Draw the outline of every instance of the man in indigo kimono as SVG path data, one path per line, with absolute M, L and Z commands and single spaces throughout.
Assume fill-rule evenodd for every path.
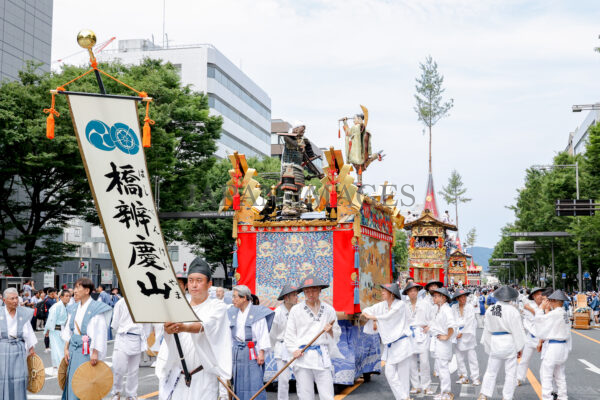
M 94 289 L 93 282 L 88 278 L 81 278 L 75 282 L 74 293 L 76 304 L 68 308 L 68 320 L 60 335 L 65 342 L 65 358 L 68 363 L 67 378 L 62 396 L 62 400 L 73 400 L 78 399 L 73 392 L 71 381 L 74 373 L 81 364 L 90 361 L 92 366 L 97 365 L 98 360 L 105 359 L 107 347 L 107 334 L 108 326 L 112 313 L 112 307 L 100 301 L 93 300 L 90 295 Z
M 3 299 L 6 307 L 0 308 L 0 395 L 1 399 L 26 400 L 28 373 L 26 358 L 28 354 L 35 354 L 34 349 L 37 340 L 30 322 L 33 316 L 33 310 L 19 306 L 18 293 L 15 288 L 9 288 L 4 291 Z
M 265 354 L 271 347 L 269 332 L 274 316 L 274 312 L 266 307 L 252 304 L 252 296 L 249 288 L 243 285 L 233 287 L 232 301 L 234 306 L 228 309 L 233 346 L 233 374 L 232 378 L 236 395 L 242 400 L 250 399 L 263 385 Z M 263 391 L 256 400 L 267 400 L 266 392 Z

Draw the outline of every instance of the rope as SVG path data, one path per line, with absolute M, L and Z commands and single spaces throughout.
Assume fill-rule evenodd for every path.
M 55 108 L 55 96 L 57 92 L 66 91 L 65 87 L 89 74 L 93 71 L 97 71 L 109 78 L 135 92 L 146 103 L 146 107 L 144 121 L 142 143 L 143 147 L 151 147 L 151 130 L 150 126 L 155 124 L 154 120 L 150 119 L 149 114 L 149 106 L 152 99 L 148 98 L 148 94 L 143 91 L 139 91 L 124 82 L 113 76 L 98 68 L 98 62 L 94 57 L 90 58 L 91 69 L 62 85 L 57 87 L 56 92 L 52 92 L 51 107 L 43 110 L 44 113 L 49 114 L 46 123 L 46 135 L 48 139 L 54 139 L 55 121 L 54 116 L 59 117 L 60 115 Z

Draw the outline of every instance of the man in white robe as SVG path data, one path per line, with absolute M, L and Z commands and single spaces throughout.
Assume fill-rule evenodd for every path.
M 489 356 L 486 371 L 482 383 L 479 400 L 486 400 L 492 397 L 498 372 L 504 362 L 505 378 L 502 395 L 504 400 L 512 400 L 516 384 L 516 378 L 517 358 L 520 356 L 525 343 L 525 335 L 519 311 L 510 302 L 516 300 L 518 296 L 517 290 L 508 286 L 504 286 L 494 291 L 494 295 L 497 301 L 494 305 L 487 309 L 485 316 L 484 329 L 481 340 Z
M 413 351 L 410 338 L 411 332 L 409 323 L 410 317 L 408 307 L 405 302 L 401 301 L 401 296 L 398 285 L 394 283 L 381 285 L 383 301 L 362 310 L 362 316 L 368 320 L 364 328 L 364 334 L 375 334 L 379 333 L 383 348 L 381 359 L 385 364 L 384 368 L 386 378 L 396 400 L 408 400 L 410 396 L 410 375 L 409 370 Z
M 289 313 L 292 307 L 298 303 L 298 287 L 291 285 L 285 285 L 277 299 L 284 302 L 275 309 L 275 315 L 271 329 L 270 334 L 271 341 L 274 352 L 274 357 L 277 363 L 277 369 L 281 370 L 290 359 L 291 361 L 291 356 L 284 344 L 285 330 L 286 330 Z M 289 381 L 293 370 L 289 367 L 277 377 L 277 387 L 278 389 L 277 400 L 289 400 Z
M 220 384 L 217 378 L 231 379 L 232 366 L 231 357 L 232 347 L 229 326 L 225 305 L 219 300 L 209 298 L 209 289 L 211 285 L 211 268 L 204 260 L 197 258 L 190 266 L 187 278 L 187 287 L 190 297 L 190 304 L 201 322 L 187 323 L 164 323 L 164 338 L 157 359 L 156 374 L 159 379 L 159 399 L 164 400 L 213 400 L 218 397 Z M 176 332 L 179 338 L 188 371 L 192 374 L 190 387 L 186 386 L 179 355 L 174 338 Z
M 524 303 L 522 314 L 524 328 L 526 332 L 526 339 L 522 355 L 517 368 L 517 385 L 520 386 L 527 380 L 526 376 L 530 360 L 536 351 L 539 344 L 539 339 L 536 333 L 535 325 L 534 321 L 535 317 L 538 313 L 543 313 L 539 307 L 542 304 L 544 288 L 537 287 L 532 289 L 528 297 L 530 301 Z
M 309 276 L 303 280 L 301 286 L 305 296 L 305 301 L 299 303 L 291 309 L 288 319 L 284 342 L 289 352 L 298 359 L 293 363 L 293 369 L 297 384 L 297 393 L 299 400 L 314 400 L 314 384 L 316 383 L 320 400 L 334 400 L 333 375 L 334 371 L 331 358 L 343 358 L 337 346 L 341 333 L 341 329 L 338 324 L 335 310 L 328 304 L 322 302 L 319 298 L 322 288 L 328 288 L 328 284 L 314 276 Z M 307 347 L 310 341 L 324 331 L 312 345 Z
M 125 399 L 130 400 L 137 399 L 138 381 L 138 375 L 141 357 L 141 353 L 147 349 L 147 337 L 146 333 L 148 324 L 142 324 L 134 323 L 130 313 L 125 299 L 121 298 L 114 306 L 113 316 L 111 326 L 115 331 L 114 347 L 112 360 L 114 377 L 113 376 L 112 400 L 120 400 L 122 395 Z
M 434 391 L 429 387 L 431 382 L 430 365 L 429 357 L 431 352 L 431 341 L 430 326 L 433 321 L 434 320 L 438 310 L 438 306 L 434 304 L 433 296 L 436 290 L 443 287 L 442 281 L 432 280 L 426 284 L 424 289 L 419 294 L 425 293 L 425 295 L 421 298 L 422 304 L 420 308 L 422 307 L 422 312 L 417 320 L 418 326 L 422 327 L 422 332 L 426 335 L 426 339 L 422 355 L 420 356 L 421 382 L 423 386 L 423 393 L 426 395 L 433 395 Z M 436 369 L 434 363 L 434 377 L 436 374 Z
M 448 303 L 451 297 L 446 288 L 440 288 L 434 290 L 433 298 L 437 311 L 435 316 L 429 327 L 429 333 L 431 337 L 431 341 L 430 350 L 435 360 L 435 367 L 438 373 L 440 381 L 440 393 L 434 397 L 434 400 L 452 400 L 454 397 L 451 391 L 451 383 L 449 367 L 449 363 L 452 357 L 452 339 L 457 325 L 452 311 Z
M 408 311 L 411 334 L 410 338 L 413 351 L 411 358 L 410 373 L 410 379 L 412 388 L 409 394 L 418 394 L 428 389 L 431 383 L 430 369 L 429 364 L 429 335 L 423 332 L 423 328 L 429 324 L 427 320 L 427 314 L 429 307 L 425 302 L 425 300 L 418 297 L 423 287 L 413 282 L 409 282 L 402 292 L 406 299 Z
M 470 383 L 474 386 L 482 385 L 479 379 L 479 368 L 477 356 L 475 349 L 477 344 L 476 335 L 477 323 L 475 317 L 476 309 L 468 302 L 469 292 L 463 289 L 458 289 L 455 293 L 453 299 L 458 301 L 452 307 L 457 326 L 457 330 L 455 338 L 456 346 L 456 354 L 459 378 L 457 383 L 466 384 Z M 468 361 L 471 378 L 469 381 L 466 366 Z
M 542 390 L 542 400 L 553 400 L 553 381 L 556 385 L 556 392 L 558 396 L 558 400 L 567 400 L 567 384 L 565 374 L 565 364 L 572 347 L 570 321 L 568 316 L 563 306 L 564 302 L 570 300 L 561 290 L 557 290 L 546 299 L 541 306 L 542 312 L 537 314 L 535 318 L 535 327 L 538 337 L 545 342 L 542 352 L 542 360 L 540 370 L 540 374 Z

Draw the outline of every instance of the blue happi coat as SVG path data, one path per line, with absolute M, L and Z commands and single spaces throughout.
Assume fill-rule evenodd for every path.
M 66 309 L 70 317 L 69 326 L 71 330 L 72 334 L 69 344 L 69 354 L 70 358 L 67 371 L 67 378 L 62 396 L 62 400 L 79 400 L 73 392 L 71 383 L 73 375 L 80 365 L 90 360 L 90 354 L 83 354 L 82 349 L 83 345 L 82 336 L 87 335 L 87 328 L 89 323 L 94 316 L 108 312 L 112 312 L 112 308 L 103 302 L 96 301 L 90 298 L 90 302 L 81 324 L 81 335 L 74 325 L 76 313 L 79 303 L 70 306 Z M 90 341 L 90 350 L 92 345 Z
M 27 352 L 25 341 L 23 337 L 23 329 L 25 324 L 29 324 L 33 316 L 33 310 L 28 308 L 19 306 L 16 310 L 15 318 L 17 318 L 17 337 L 8 337 L 8 327 L 4 307 L 0 308 L 0 393 L 2 399 L 21 400 L 26 400 L 27 394 L 28 369 L 26 364 Z
M 229 307 L 228 312 L 232 337 L 233 351 L 232 350 L 233 364 L 232 378 L 234 387 L 234 391 L 241 400 L 249 400 L 263 385 L 264 369 L 264 365 L 258 365 L 257 360 L 250 360 L 250 351 L 248 345 L 252 340 L 252 324 L 265 318 L 269 330 L 270 330 L 275 313 L 267 307 L 257 305 L 252 305 L 249 311 L 245 324 L 245 337 L 243 342 L 236 339 L 236 323 L 239 309 L 235 307 Z M 268 399 L 264 390 L 257 398 L 257 400 L 264 400 Z

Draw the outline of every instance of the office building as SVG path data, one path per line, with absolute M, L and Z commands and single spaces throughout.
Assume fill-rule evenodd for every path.
M 41 70 L 46 72 L 50 71 L 52 28 L 53 0 L 0 0 L 0 80 L 18 80 L 18 73 L 29 60 L 42 63 Z
M 119 40 L 117 49 L 106 49 L 97 55 L 99 61 L 121 60 L 125 64 L 136 64 L 145 58 L 160 59 L 172 63 L 178 71 L 183 85 L 190 84 L 194 90 L 208 94 L 211 115 L 221 115 L 223 119 L 221 137 L 218 141 L 217 157 L 223 158 L 235 151 L 243 153 L 248 157 L 268 157 L 271 153 L 271 101 L 267 93 L 255 83 L 235 65 L 213 46 L 209 44 L 161 47 L 148 40 L 137 39 L 133 40 Z
M 569 141 L 565 151 L 571 155 L 576 155 L 585 153 L 586 149 L 586 145 L 588 141 L 588 136 L 590 128 L 596 125 L 600 120 L 600 110 L 590 110 L 581 125 L 577 127 L 575 131 L 569 134 Z

